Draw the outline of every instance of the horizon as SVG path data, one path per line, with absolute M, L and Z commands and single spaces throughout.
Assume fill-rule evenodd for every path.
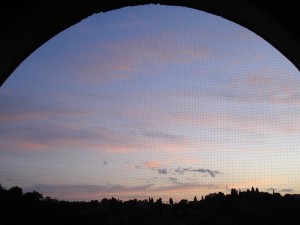
M 38 192 L 39 191 L 33 190 L 28 192 L 24 192 L 22 188 L 22 187 L 17 186 L 13 186 L 12 189 L 16 188 L 20 188 L 22 191 L 22 195 L 30 194 L 35 193 L 41 194 L 41 199 L 39 200 L 45 200 L 66 201 L 71 203 L 74 202 L 83 202 L 87 203 L 89 202 L 98 201 L 99 203 L 103 203 L 103 201 L 117 200 L 118 203 L 124 203 L 132 201 L 143 202 L 150 203 L 150 198 L 153 202 L 152 203 L 156 203 L 160 200 L 162 204 L 169 204 L 170 206 L 170 200 L 172 200 L 172 204 L 180 204 L 181 201 L 185 201 L 186 200 L 189 202 L 193 202 L 197 201 L 197 202 L 205 200 L 210 197 L 215 197 L 221 194 L 221 195 L 226 196 L 234 196 L 233 191 L 236 192 L 237 196 L 244 195 L 250 195 L 247 197 L 250 197 L 252 193 L 259 194 L 265 194 L 272 195 L 278 197 L 278 193 L 280 197 L 293 196 L 300 199 L 300 194 L 291 194 L 287 193 L 284 195 L 280 194 L 282 193 L 276 192 L 274 188 L 271 193 L 268 191 L 261 191 L 256 187 L 253 186 L 244 190 L 233 188 L 230 191 L 230 193 L 217 192 L 213 192 L 208 194 L 204 196 L 199 196 L 195 195 L 193 199 L 188 200 L 190 199 L 185 198 L 179 199 L 175 202 L 172 197 L 170 197 L 166 200 L 162 198 L 159 197 L 156 199 L 150 196 L 147 198 L 142 199 L 134 198 L 125 200 L 117 198 L 113 196 L 109 197 L 105 197 L 101 199 L 79 200 L 69 200 L 57 199 L 50 196 L 42 196 L 44 195 Z M 8 191 L 11 189 L 6 189 L 0 184 L 1 189 L 0 190 Z
M 215 192 L 230 193 L 231 188 L 246 189 L 254 183 L 262 192 L 273 189 L 282 195 L 300 193 L 299 173 L 300 157 L 300 73 L 281 53 L 260 37 L 243 27 L 220 17 L 201 11 L 182 7 L 149 5 L 123 8 L 109 12 L 96 14 L 65 30 L 44 44 L 28 57 L 13 73 L 0 88 L 0 183 L 6 188 L 20 185 L 27 193 L 34 190 L 61 200 L 88 200 L 113 196 L 122 200 L 131 199 L 155 198 L 191 199 Z

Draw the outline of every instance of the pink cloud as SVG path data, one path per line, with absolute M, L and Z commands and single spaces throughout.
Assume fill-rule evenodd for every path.
M 121 50 L 125 53 L 130 53 L 128 54 L 124 54 L 124 57 L 129 57 L 134 58 L 136 62 L 141 63 L 150 62 L 155 64 L 156 63 L 162 65 L 173 63 L 178 63 L 182 64 L 191 62 L 203 59 L 209 59 L 215 55 L 212 51 L 207 48 L 201 47 L 200 46 L 187 41 L 185 37 L 175 38 L 173 34 L 166 34 L 162 35 L 154 34 L 146 38 L 138 38 L 127 40 L 120 42 L 116 42 L 105 45 L 109 51 L 117 52 Z M 175 34 L 178 37 L 181 35 Z
M 298 71 L 293 72 L 289 71 L 279 70 L 275 70 L 269 67 L 261 67 L 255 71 L 247 72 L 243 77 L 239 77 L 232 80 L 230 84 L 228 85 L 228 89 L 232 90 L 236 90 L 235 95 L 231 99 L 236 100 L 243 102 L 249 102 L 266 103 L 277 104 L 296 105 L 300 105 L 300 88 L 300 80 Z
M 161 163 L 157 161 L 147 161 L 149 162 L 145 162 L 144 165 L 145 167 L 149 168 L 153 169 L 151 168 L 156 168 L 161 166 Z
M 16 148 L 19 149 L 30 149 L 31 151 L 44 150 L 48 149 L 50 147 L 47 145 L 42 143 L 26 141 L 19 141 L 21 142 L 15 141 L 17 142 L 16 144 Z
M 65 117 L 79 117 L 86 116 L 90 114 L 89 112 L 80 111 L 74 112 L 66 112 L 62 110 L 61 111 L 54 109 L 54 111 L 52 112 L 42 112 L 44 111 L 38 112 L 27 112 L 25 111 L 21 113 L 16 113 L 12 112 L 10 115 L 4 114 L 0 115 L 0 122 L 6 123 L 11 122 L 18 122 L 16 121 L 24 122 L 41 120 L 52 119 L 57 119 Z
M 76 59 L 70 59 L 64 66 L 65 70 L 69 71 L 72 76 L 71 78 L 74 82 L 84 84 L 105 84 L 131 78 L 137 73 L 145 72 L 149 73 L 156 74 L 155 70 L 163 68 L 168 65 L 175 64 L 185 64 L 200 60 L 209 59 L 215 55 L 215 53 L 207 48 L 201 47 L 185 40 L 185 36 L 180 38 L 183 40 L 175 39 L 173 34 L 163 35 L 154 34 L 151 36 L 142 38 L 136 37 L 138 38 L 92 44 L 95 48 L 91 48 L 88 54 L 84 53 L 78 53 Z M 152 71 L 144 71 L 143 67 L 150 64 L 152 65 Z
M 167 151 L 171 152 L 178 151 L 184 151 L 188 150 L 188 146 L 186 140 L 166 135 L 149 137 L 143 134 L 137 134 L 129 132 L 125 132 L 124 130 L 116 131 L 106 128 L 97 127 L 93 128 L 89 127 L 84 123 L 71 124 L 45 124 L 41 126 L 37 123 L 8 129 L 6 135 L 1 136 L 2 142 L 7 148 L 12 149 L 34 150 L 35 151 L 38 149 L 43 150 L 51 148 L 52 149 L 67 149 L 71 148 L 82 149 L 88 149 L 92 150 L 112 153 L 116 153 L 134 151 Z
M 114 56 L 107 59 L 98 59 L 97 56 L 89 61 L 85 61 L 78 64 L 69 68 L 70 72 L 76 76 L 72 77 L 73 81 L 78 84 L 107 84 L 116 81 L 125 80 L 131 78 L 133 73 L 137 72 L 137 67 L 136 63 L 133 59 L 124 57 Z
M 300 125 L 300 119 L 294 115 L 293 117 L 283 114 L 283 112 L 279 112 L 276 114 L 272 113 L 270 117 L 267 112 L 259 113 L 252 115 L 246 115 L 248 114 L 226 112 L 218 113 L 210 113 L 202 111 L 198 112 L 181 112 L 177 113 L 167 114 L 163 117 L 155 117 L 149 113 L 148 115 L 144 114 L 148 111 L 145 110 L 142 115 L 148 118 L 149 123 L 149 127 L 152 127 L 152 129 L 157 129 L 169 126 L 179 127 L 182 126 L 189 126 L 213 129 L 250 132 L 250 133 L 267 134 L 281 133 L 283 134 L 300 133 L 299 123 Z

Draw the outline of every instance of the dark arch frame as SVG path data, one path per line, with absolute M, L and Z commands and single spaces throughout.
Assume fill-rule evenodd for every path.
M 20 3 L 14 0 L 1 7 L 0 12 L 0 87 L 23 60 L 39 47 L 54 36 L 62 31 L 95 13 L 104 12 L 128 6 L 133 6 L 149 4 L 157 4 L 178 6 L 182 6 L 205 11 L 223 17 L 247 28 L 259 35 L 280 51 L 284 55 L 300 70 L 300 31 L 297 21 L 300 21 L 300 14 L 297 12 L 296 1 L 291 0 L 287 0 L 283 3 L 274 1 L 270 3 L 266 1 L 256 0 L 110 0 L 106 1 L 94 0 L 75 0 L 71 1 L 51 0 L 38 1 L 30 0 Z

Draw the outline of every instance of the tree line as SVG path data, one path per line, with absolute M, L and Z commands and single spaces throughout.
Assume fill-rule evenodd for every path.
M 253 187 L 245 191 L 238 190 L 233 188 L 230 194 L 225 194 L 221 192 L 213 193 L 203 196 L 199 199 L 195 196 L 191 202 L 186 199 L 175 202 L 171 197 L 167 203 L 163 203 L 162 198 L 155 199 L 150 198 L 142 200 L 134 199 L 123 201 L 113 197 L 100 200 L 93 200 L 85 202 L 74 202 L 62 201 L 49 197 L 45 197 L 37 191 L 23 193 L 22 188 L 16 186 L 7 190 L 0 185 L 0 224 L 4 225 L 13 224 L 75 224 L 73 225 L 82 224 L 120 224 L 124 225 L 135 224 L 193 224 L 197 225 L 216 224 L 221 225 L 229 224 L 244 225 L 253 224 L 291 224 L 300 225 L 300 200 L 297 195 L 291 195 L 287 194 L 283 196 L 279 193 L 260 192 L 258 188 Z

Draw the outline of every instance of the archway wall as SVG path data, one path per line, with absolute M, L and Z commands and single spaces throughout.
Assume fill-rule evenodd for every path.
M 71 26 L 96 13 L 105 12 L 128 6 L 133 6 L 149 4 L 155 4 L 181 6 L 202 10 L 225 18 L 243 26 L 254 32 L 263 38 L 275 47 L 284 55 L 300 70 L 300 32 L 297 27 L 296 14 L 285 17 L 283 17 L 281 8 L 293 11 L 293 6 L 285 2 L 285 5 L 277 4 L 269 5 L 258 0 L 129 0 L 109 1 L 87 0 L 74 0 L 72 3 L 58 0 L 47 0 L 36 3 L 32 0 L 20 5 L 11 3 L 5 8 L 1 9 L 0 26 L 0 86 L 5 81 L 18 66 L 27 57 L 40 46 L 57 34 Z

